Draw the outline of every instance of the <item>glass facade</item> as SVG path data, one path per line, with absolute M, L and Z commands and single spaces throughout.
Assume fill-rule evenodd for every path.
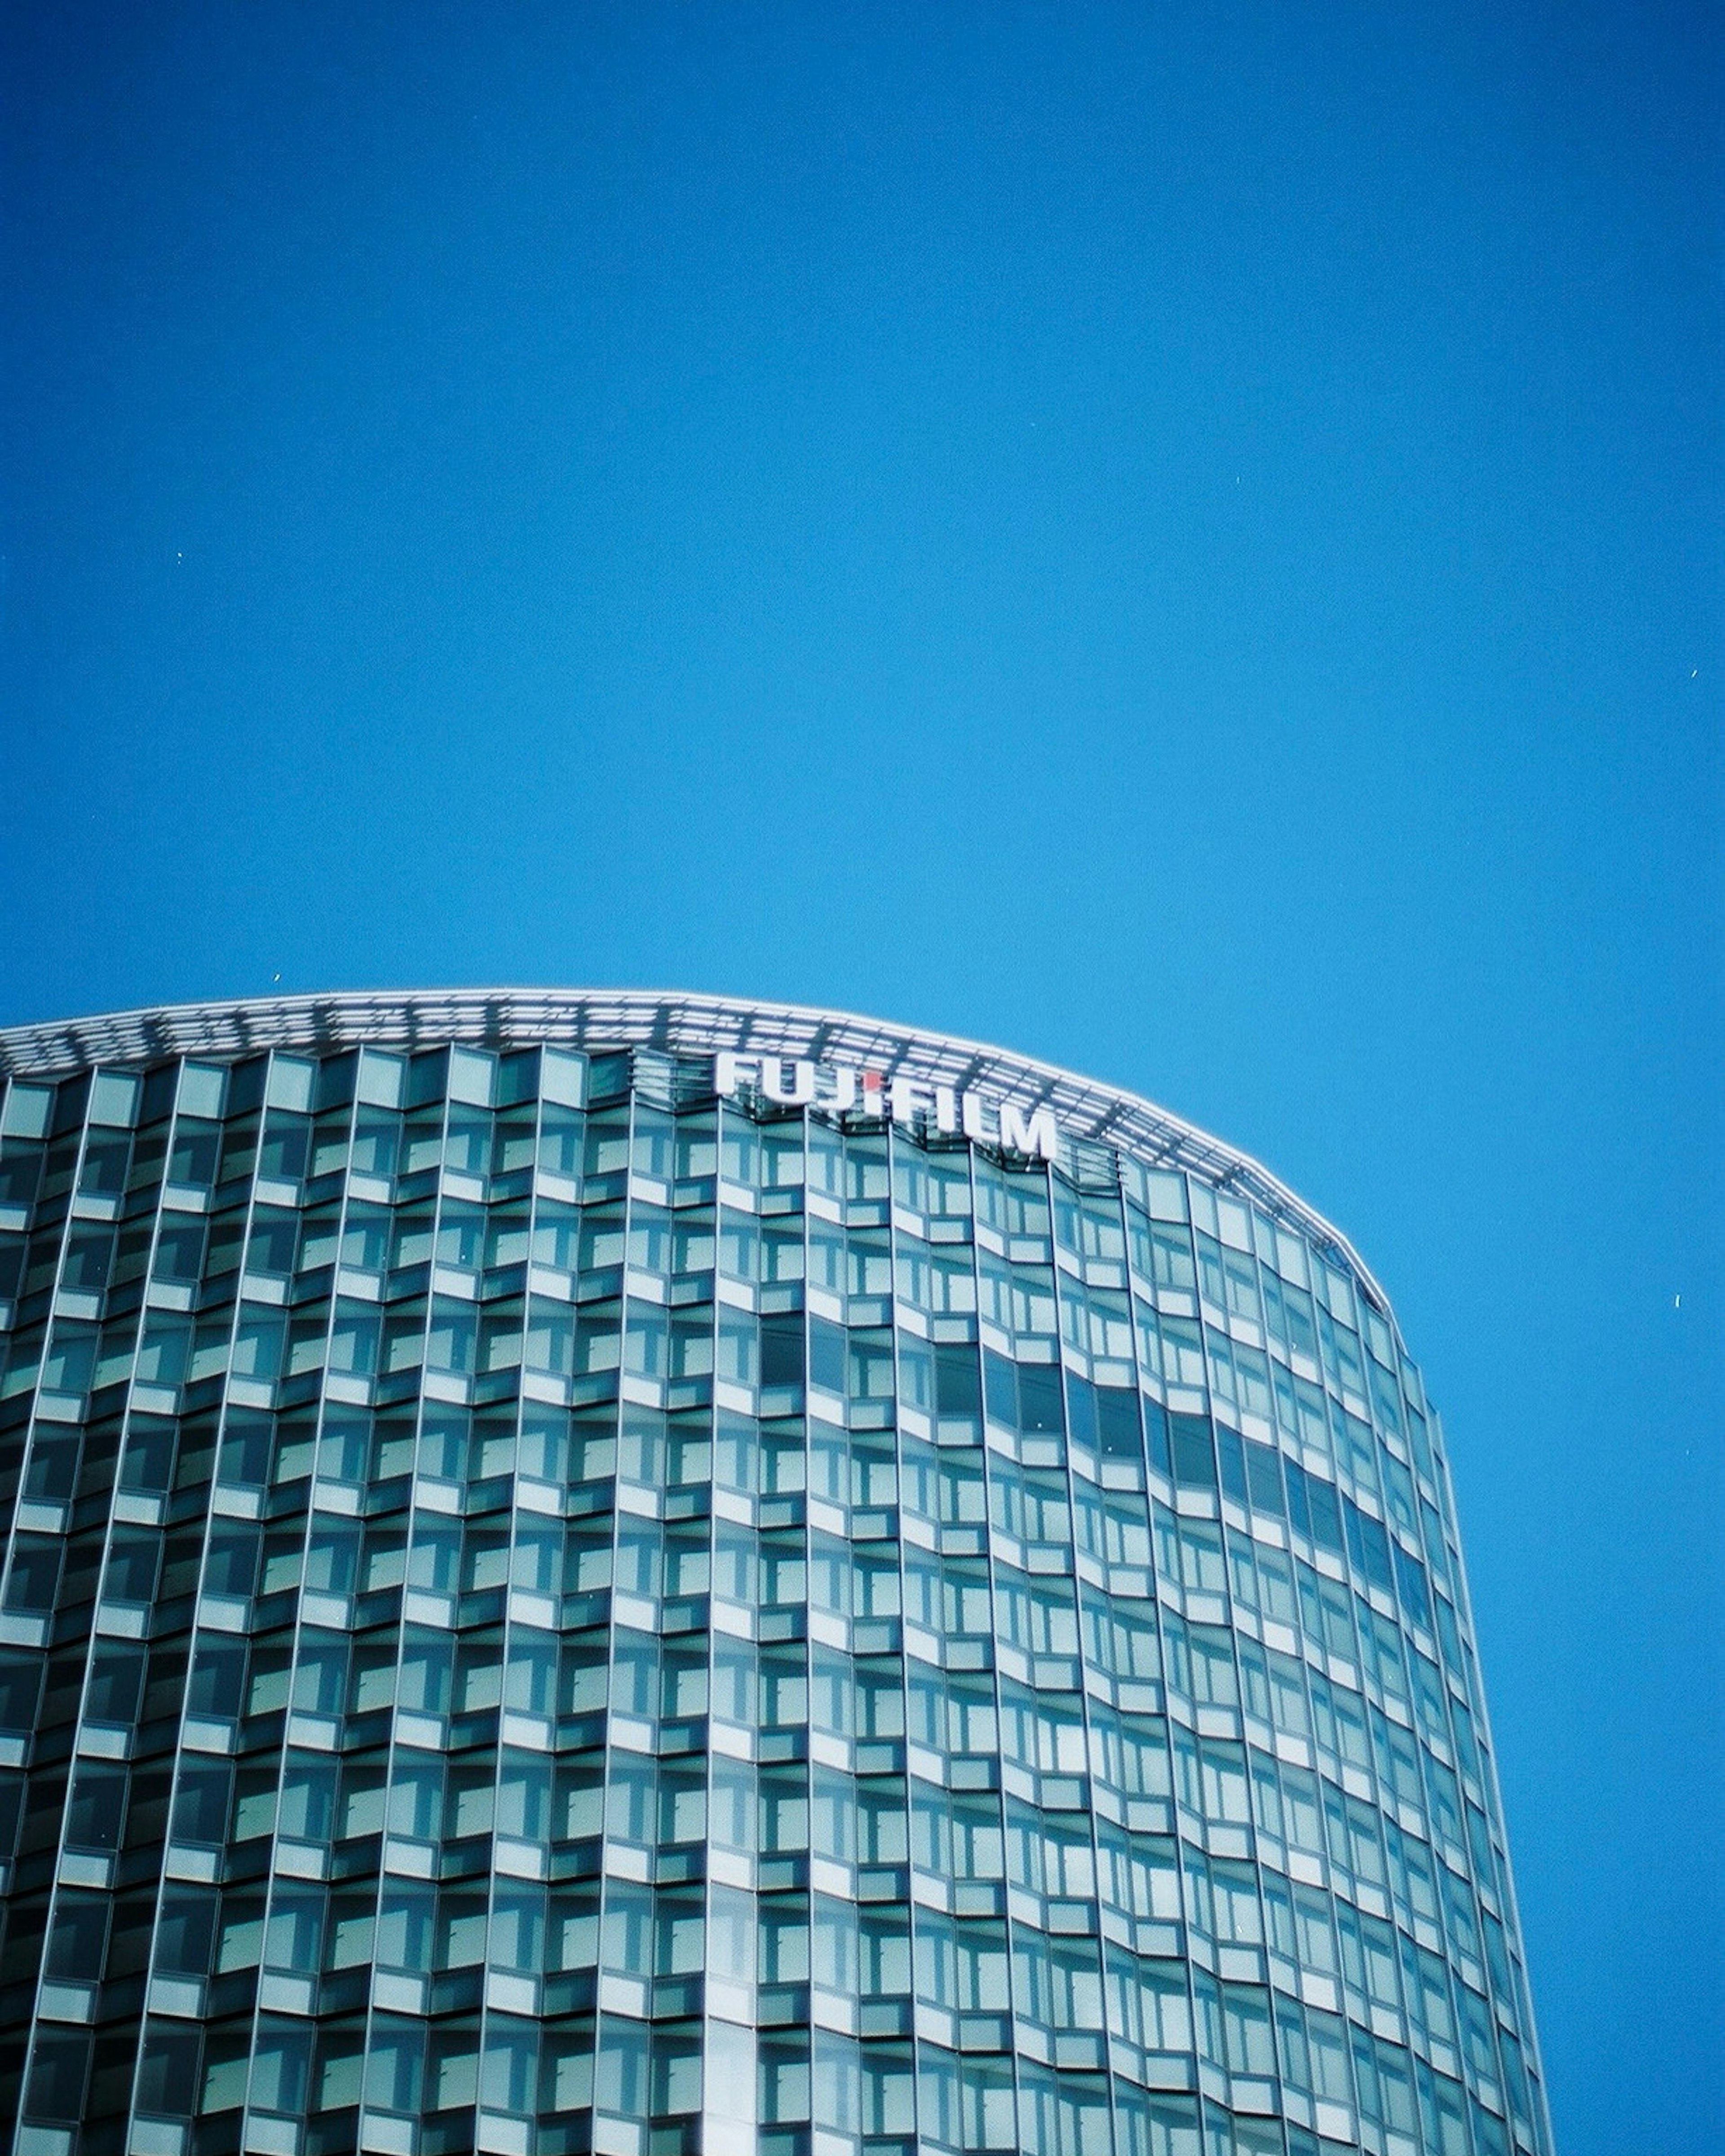
M 617 2152 L 615 2156 L 904 2156 L 925 2148 L 1077 2156 L 1547 2156 L 1549 2132 L 1440 1431 L 1380 1290 L 1344 1240 L 1258 1166 L 1141 1101 L 996 1052 L 827 1014 L 687 998 L 494 995 L 223 1005 L 0 1033 L 0 2108 L 23 2156 Z

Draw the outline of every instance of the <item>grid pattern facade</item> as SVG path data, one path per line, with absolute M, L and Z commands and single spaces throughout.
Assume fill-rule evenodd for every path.
M 557 1024 L 489 998 L 484 1024 L 431 998 L 357 1045 L 300 1021 L 211 1040 L 42 1030 L 0 1039 L 0 1476 L 7 1528 L 0 1603 L 0 2108 L 25 2156 L 616 2152 L 616 2156 L 905 2156 L 923 2148 L 1077 2156 L 1547 2156 L 1550 2138 L 1440 1429 L 1385 1303 L 1344 1242 L 1260 1170 L 1168 1118 L 1153 1147 L 1110 1096 L 1071 1111 L 1051 1164 L 913 1124 L 714 1096 L 711 1046 L 760 1038 L 819 1054 L 809 1014 L 687 1004 L 713 1040 Z M 980 1052 L 893 1032 L 876 1052 L 975 1074 Z

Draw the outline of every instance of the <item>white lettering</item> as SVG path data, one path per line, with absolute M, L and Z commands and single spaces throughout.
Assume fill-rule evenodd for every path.
M 899 1074 L 886 1082 L 880 1072 L 844 1064 L 721 1050 L 714 1056 L 714 1089 L 721 1097 L 730 1097 L 753 1086 L 768 1102 L 784 1106 L 814 1106 L 826 1113 L 844 1115 L 860 1106 L 865 1116 L 891 1118 L 906 1126 L 930 1111 L 934 1129 L 946 1135 L 961 1131 L 973 1142 L 1004 1147 L 1030 1158 L 1056 1158 L 1059 1133 L 1054 1109 L 1046 1105 L 1030 1109 L 947 1084 Z
M 775 1055 L 763 1059 L 761 1068 L 761 1089 L 769 1101 L 782 1106 L 804 1106 L 812 1103 L 815 1096 L 815 1066 L 812 1061 L 797 1060 L 789 1063 L 793 1081 L 788 1090 L 783 1083 L 786 1061 Z
M 1000 1142 L 1005 1148 L 1051 1161 L 1056 1158 L 1058 1147 L 1057 1128 L 1052 1109 L 1045 1105 L 1032 1111 L 1027 1122 L 1019 1108 L 1010 1101 L 1002 1101 L 999 1110 Z
M 973 1142 L 993 1144 L 999 1142 L 999 1129 L 990 1130 L 987 1118 L 988 1104 L 983 1096 L 967 1091 L 961 1097 L 963 1127 L 965 1136 Z

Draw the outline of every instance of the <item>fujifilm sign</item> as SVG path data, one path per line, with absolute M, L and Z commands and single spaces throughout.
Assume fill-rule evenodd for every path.
M 1026 1111 L 1013 1101 L 941 1083 L 840 1064 L 722 1051 L 714 1057 L 714 1090 L 721 1097 L 732 1097 L 745 1089 L 755 1090 L 767 1101 L 786 1106 L 810 1106 L 833 1115 L 853 1111 L 907 1124 L 920 1117 L 942 1134 L 963 1134 L 972 1141 L 1051 1161 L 1056 1158 L 1059 1132 L 1053 1109 L 1045 1105 Z

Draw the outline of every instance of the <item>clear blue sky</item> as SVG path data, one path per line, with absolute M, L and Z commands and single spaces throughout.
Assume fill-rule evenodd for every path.
M 1723 2144 L 1722 1262 L 1721 17 L 1707 5 L 978 5 L 18 4 L 0 31 L 4 448 L 0 448 L 0 1024 L 165 1000 L 376 983 L 680 985 L 856 1008 L 1006 1043 L 1142 1091 L 1257 1153 L 1347 1229 L 1389 1287 L 1449 1427 L 1562 2156 L 1660 2156 Z

